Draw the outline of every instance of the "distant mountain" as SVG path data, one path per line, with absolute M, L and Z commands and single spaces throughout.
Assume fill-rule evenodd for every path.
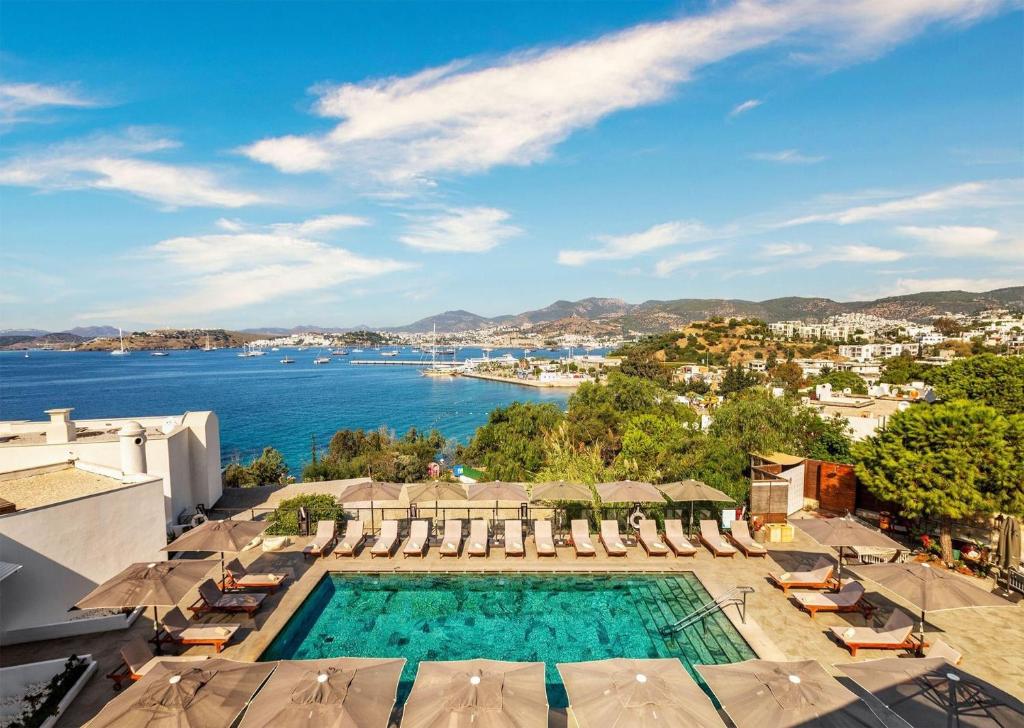
M 0 329 L 0 336 L 27 337 L 32 337 L 32 338 L 48 334 L 49 332 L 45 330 L 35 329 Z
M 361 325 L 350 327 L 334 327 L 311 325 L 299 325 L 288 328 L 278 327 L 259 327 L 239 330 L 243 333 L 277 336 L 288 336 L 296 334 L 313 333 L 325 333 L 338 334 L 349 333 L 355 331 L 361 331 L 374 330 L 375 327 L 371 327 L 366 325 Z
M 560 300 L 544 308 L 525 312 L 511 318 L 514 323 L 544 323 L 577 317 L 593 320 L 626 314 L 634 306 L 621 299 L 613 298 L 596 298 L 592 297 L 576 301 Z
M 118 328 L 111 326 L 84 326 L 82 327 L 77 327 L 61 332 L 80 336 L 87 339 L 99 337 L 105 337 L 118 336 L 119 332 Z
M 426 333 L 432 331 L 436 324 L 438 332 L 465 332 L 493 326 L 500 322 L 506 321 L 513 317 L 506 316 L 489 319 L 464 310 L 454 310 L 421 319 L 409 325 L 390 329 L 397 332 L 410 333 Z

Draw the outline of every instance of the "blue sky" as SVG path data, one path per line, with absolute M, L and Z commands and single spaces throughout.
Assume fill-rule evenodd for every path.
M 982 290 L 1024 283 L 1024 29 L 1020 3 L 997 0 L 848 0 L 748 0 L 740 2 L 462 3 L 3 3 L 0 7 L 0 327 L 62 328 L 97 323 L 126 326 L 392 325 L 456 307 L 491 316 L 539 307 L 561 297 L 610 296 L 637 302 L 653 298 L 819 295 L 845 300 L 950 288 Z

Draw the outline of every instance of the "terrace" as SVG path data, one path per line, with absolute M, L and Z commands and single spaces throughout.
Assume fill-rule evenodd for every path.
M 745 616 L 734 606 L 725 607 L 723 614 L 759 658 L 771 660 L 814 659 L 835 675 L 840 674 L 833 665 L 893 656 L 890 652 L 862 648 L 854 658 L 831 638 L 830 626 L 862 626 L 869 623 L 861 614 L 820 614 L 812 619 L 768 580 L 769 574 L 795 570 L 811 563 L 820 554 L 836 557 L 797 528 L 793 542 L 767 544 L 767 558 L 716 558 L 702 547 L 695 557 L 648 557 L 639 546 L 628 545 L 626 558 L 607 556 L 595 537 L 596 557 L 576 557 L 572 546 L 557 546 L 557 557 L 538 557 L 532 536 L 527 538 L 524 558 L 506 558 L 500 546 L 492 546 L 487 558 L 441 558 L 437 545 L 430 546 L 424 558 L 371 558 L 368 547 L 352 558 L 337 558 L 332 554 L 310 561 L 303 558 L 302 550 L 309 538 L 297 537 L 279 551 L 248 550 L 238 555 L 248 571 L 289 573 L 284 589 L 268 595 L 262 608 L 251 618 L 240 615 L 206 616 L 207 623 L 240 625 L 237 635 L 220 656 L 236 660 L 257 661 L 328 574 L 350 575 L 489 574 L 497 576 L 518 573 L 559 574 L 693 574 L 713 597 L 739 584 L 754 587 L 746 600 Z M 928 635 L 939 636 L 964 654 L 963 668 L 1015 695 L 1024 695 L 1024 620 L 1024 609 L 1018 604 L 1016 608 L 959 610 L 929 614 Z M 150 636 L 153 625 L 146 614 L 126 631 L 5 647 L 1 660 L 4 665 L 91 652 L 104 676 L 120 664 L 119 649 L 132 638 Z M 114 695 L 107 680 L 93 678 L 59 724 L 68 726 L 85 724 Z M 915 614 L 913 607 L 869 585 L 869 598 L 877 608 L 874 620 L 880 623 L 896 606 Z M 552 708 L 551 726 L 566 725 L 566 712 Z M 213 655 L 211 647 L 184 648 L 184 655 Z M 484 656 L 502 660 L 501 653 Z

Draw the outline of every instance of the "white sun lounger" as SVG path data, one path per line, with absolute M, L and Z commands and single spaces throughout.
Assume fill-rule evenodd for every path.
M 451 519 L 445 521 L 445 526 L 444 535 L 439 552 L 441 557 L 449 556 L 458 557 L 462 539 L 462 523 L 461 519 Z
M 534 521 L 534 537 L 538 556 L 557 556 L 557 553 L 552 533 L 552 525 L 550 519 L 539 519 Z
M 833 586 L 832 575 L 834 567 L 830 560 L 823 556 L 818 558 L 811 570 L 796 572 L 785 572 L 779 575 L 770 574 L 769 579 L 778 586 L 788 595 L 788 590 L 792 588 L 815 589 L 824 589 Z
M 717 557 L 735 557 L 737 550 L 723 538 L 718 529 L 717 523 L 713 520 L 700 520 L 700 541 Z
M 403 557 L 414 556 L 424 557 L 426 551 L 429 531 L 429 525 L 427 521 L 423 520 L 417 520 L 412 522 L 410 529 L 410 536 L 408 541 L 403 549 Z
M 609 556 L 627 556 L 627 549 L 621 538 L 618 527 L 618 522 L 614 520 L 602 520 L 600 524 L 600 533 L 599 537 L 606 551 Z
M 350 520 L 346 525 L 345 533 L 343 537 L 339 542 L 335 550 L 335 555 L 337 559 L 343 556 L 355 557 L 356 551 L 365 538 L 365 529 L 363 520 Z
M 656 522 L 651 519 L 645 519 L 640 521 L 638 539 L 648 556 L 667 556 L 669 552 L 668 548 L 659 536 L 656 527 Z
M 521 519 L 504 520 L 504 553 L 506 557 L 511 556 L 521 556 L 525 557 L 525 549 L 523 543 L 523 528 Z
M 371 559 L 378 556 L 389 557 L 398 539 L 398 521 L 394 520 L 386 520 L 382 522 L 380 534 L 370 551 Z
M 819 593 L 815 592 L 798 594 L 794 597 L 800 607 L 807 611 L 812 619 L 817 612 L 860 612 L 869 617 L 875 608 L 864 599 L 865 591 L 863 585 L 856 581 L 852 581 L 845 584 L 839 592 L 831 592 Z
M 767 556 L 767 550 L 753 539 L 749 531 L 747 520 L 737 520 L 732 522 L 730 529 L 730 538 L 737 547 L 744 552 L 745 556 L 750 557 L 759 556 L 763 558 Z
M 303 550 L 304 559 L 309 556 L 318 556 L 323 557 L 329 548 L 335 541 L 337 536 L 336 523 L 332 520 L 323 520 L 317 522 L 317 530 L 313 539 Z
M 576 552 L 576 556 L 596 556 L 596 550 L 591 539 L 588 521 L 585 519 L 571 520 L 571 540 Z
M 698 550 L 689 540 L 684 533 L 682 525 L 682 520 L 666 520 L 664 538 L 666 542 L 676 556 L 696 556 Z
M 831 631 L 839 642 L 850 650 L 851 656 L 856 657 L 858 649 L 884 649 L 888 650 L 911 649 L 917 647 L 917 640 L 913 638 L 911 634 L 914 624 L 913 619 L 903 611 L 897 608 L 892 613 L 884 626 L 880 629 L 869 627 L 830 627 Z
M 488 554 L 488 531 L 487 522 L 482 519 L 475 519 L 471 521 L 469 538 L 467 542 L 467 554 L 469 557 L 478 556 L 486 557 Z M 461 521 L 460 524 L 460 533 L 461 531 Z

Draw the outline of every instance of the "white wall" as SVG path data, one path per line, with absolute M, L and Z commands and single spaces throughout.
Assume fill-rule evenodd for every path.
M 781 473 L 781 477 L 787 478 L 790 482 L 788 490 L 788 516 L 802 509 L 804 504 L 804 492 L 805 463 L 799 465 L 785 470 Z
M 4 633 L 67 620 L 69 608 L 84 595 L 134 562 L 163 561 L 167 555 L 159 550 L 166 544 L 163 484 L 159 478 L 77 499 L 0 516 L 0 560 L 20 564 L 24 567 L 13 577 L 0 582 L 0 626 Z

